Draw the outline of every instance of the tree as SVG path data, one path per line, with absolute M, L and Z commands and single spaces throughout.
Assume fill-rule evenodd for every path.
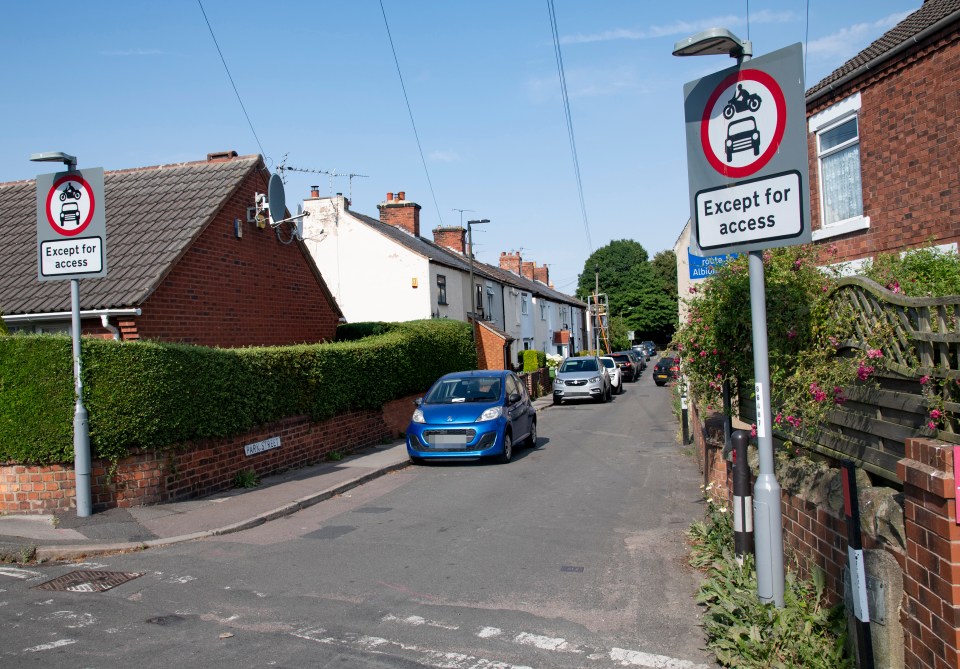
M 677 298 L 676 260 L 673 251 L 661 251 L 651 262 L 646 250 L 636 240 L 616 240 L 592 253 L 585 263 L 583 272 L 579 278 L 577 295 L 585 301 L 595 290 L 598 269 L 600 292 L 607 295 L 611 317 L 620 319 L 625 330 L 634 330 L 636 339 L 652 338 L 665 345 L 672 337 L 678 317 Z

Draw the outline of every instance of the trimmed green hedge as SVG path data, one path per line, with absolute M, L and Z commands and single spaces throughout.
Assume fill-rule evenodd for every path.
M 523 373 L 533 372 L 546 366 L 546 353 L 542 351 L 529 349 L 522 352 L 523 358 Z
M 120 459 L 133 447 L 160 449 L 188 440 L 231 436 L 288 416 L 307 415 L 319 421 L 353 409 L 374 409 L 391 400 L 424 390 L 444 373 L 476 367 L 470 325 L 447 319 L 376 325 L 380 334 L 353 341 L 298 346 L 227 349 L 145 342 L 118 342 L 93 339 L 82 340 L 84 403 L 89 413 L 91 442 L 94 458 Z M 0 462 L 51 464 L 72 461 L 73 386 L 70 337 L 62 336 L 0 336 Z

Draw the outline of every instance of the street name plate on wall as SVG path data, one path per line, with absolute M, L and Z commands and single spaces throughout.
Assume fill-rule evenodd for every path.
M 253 443 L 244 446 L 245 455 L 250 456 L 280 447 L 281 443 L 280 437 L 276 436 L 268 439 Z

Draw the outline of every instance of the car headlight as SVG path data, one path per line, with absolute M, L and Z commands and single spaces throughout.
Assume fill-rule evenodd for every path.
M 498 418 L 502 416 L 503 411 L 501 406 L 496 406 L 487 409 L 483 412 L 477 420 L 477 422 L 490 421 Z
M 554 384 L 556 386 L 562 386 L 564 385 L 564 381 L 561 379 L 555 379 Z
M 414 412 L 411 419 L 413 423 L 418 423 L 422 424 L 425 423 L 424 416 L 422 410 L 418 408 Z
M 600 382 L 601 378 L 600 376 L 596 376 L 589 379 L 590 384 L 591 383 L 596 383 Z

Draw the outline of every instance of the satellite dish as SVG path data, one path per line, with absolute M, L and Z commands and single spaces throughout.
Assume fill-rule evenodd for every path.
M 275 223 L 284 219 L 286 211 L 284 186 L 281 177 L 277 174 L 273 174 L 270 179 L 268 189 L 268 195 L 269 211 L 271 219 Z

